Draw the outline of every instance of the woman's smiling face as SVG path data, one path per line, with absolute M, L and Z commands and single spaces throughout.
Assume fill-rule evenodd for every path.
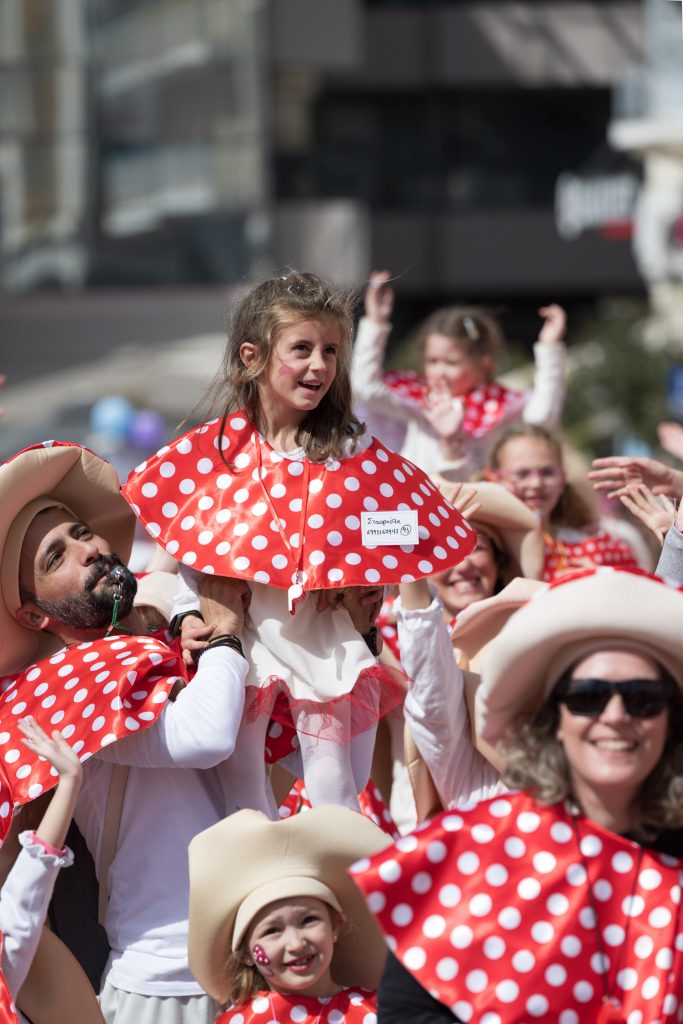
M 253 920 L 246 939 L 248 953 L 270 988 L 275 991 L 322 997 L 333 994 L 337 988 L 329 973 L 335 945 L 341 925 L 340 915 L 320 899 L 306 896 L 274 901 L 266 906 Z

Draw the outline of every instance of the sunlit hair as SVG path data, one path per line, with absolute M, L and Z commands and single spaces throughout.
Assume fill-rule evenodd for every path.
M 506 768 L 503 780 L 510 787 L 529 791 L 535 800 L 544 805 L 551 805 L 567 798 L 573 799 L 569 765 L 562 743 L 557 738 L 560 712 L 556 692 L 571 676 L 570 668 L 557 683 L 545 703 L 533 717 L 521 723 L 511 735 L 505 748 Z M 635 810 L 639 820 L 639 834 L 650 837 L 664 829 L 676 829 L 683 826 L 683 696 L 670 675 L 660 666 L 660 679 L 670 685 L 673 695 L 669 710 L 668 733 L 665 748 L 657 765 L 641 786 Z
M 556 528 L 567 527 L 573 529 L 580 529 L 595 525 L 595 518 L 592 507 L 572 483 L 566 482 L 556 504 L 549 516 L 549 525 Z M 532 438 L 544 442 L 550 449 L 555 460 L 561 469 L 564 470 L 564 456 L 561 442 L 555 435 L 542 426 L 520 422 L 512 425 L 502 433 L 492 447 L 489 457 L 489 467 L 496 472 L 501 470 L 502 453 L 508 442 L 521 438 Z
M 365 428 L 353 413 L 349 368 L 351 352 L 353 300 L 312 273 L 291 272 L 283 276 L 271 278 L 253 288 L 237 306 L 229 327 L 227 343 L 220 368 L 210 388 L 208 399 L 214 414 L 222 415 L 221 434 L 228 416 L 239 409 L 245 409 L 251 421 L 261 428 L 258 379 L 270 364 L 273 348 L 281 332 L 288 327 L 307 321 L 326 321 L 339 327 L 340 338 L 335 379 L 315 410 L 309 412 L 297 430 L 296 442 L 312 460 L 321 461 L 331 457 L 343 457 L 345 442 L 361 435 Z M 240 358 L 240 347 L 249 342 L 258 350 L 255 360 L 247 367 Z
M 478 359 L 489 357 L 490 362 L 489 381 L 493 379 L 494 363 L 504 344 L 502 331 L 493 316 L 478 307 L 454 306 L 441 308 L 433 312 L 420 326 L 419 336 L 423 349 L 429 336 L 433 334 L 441 334 L 451 339 L 459 345 L 463 346 L 468 356 Z

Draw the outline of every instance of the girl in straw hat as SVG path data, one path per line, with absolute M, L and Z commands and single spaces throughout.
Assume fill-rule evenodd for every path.
M 543 590 L 511 617 L 485 655 L 477 701 L 477 729 L 507 761 L 507 783 L 521 788 L 441 815 L 415 836 L 411 847 L 399 844 L 376 856 L 355 875 L 395 952 L 380 989 L 379 1021 L 526 1022 L 537 1018 L 560 1023 L 678 1021 L 683 979 L 681 887 L 680 829 L 683 824 L 683 643 L 680 630 L 683 594 L 644 574 L 600 569 Z
M 388 837 L 363 816 L 341 807 L 321 807 L 276 824 L 257 811 L 242 810 L 197 836 L 190 845 L 190 892 L 189 963 L 198 981 L 218 1002 L 229 1005 L 218 1024 L 279 1024 L 373 1024 L 375 1020 L 375 994 L 386 952 L 383 937 L 346 870 L 356 859 L 377 853 L 390 843 Z

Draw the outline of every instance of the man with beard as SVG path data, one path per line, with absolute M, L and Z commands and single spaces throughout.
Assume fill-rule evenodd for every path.
M 125 565 L 132 542 L 135 518 L 119 492 L 115 470 L 85 448 L 55 442 L 25 450 L 0 467 L 0 677 L 16 672 L 15 689 L 30 712 L 46 730 L 72 723 L 71 740 L 82 757 L 91 753 L 74 817 L 99 868 L 102 916 L 111 949 L 100 1002 L 108 1024 L 210 1024 L 217 1009 L 193 979 L 187 968 L 187 847 L 191 838 L 226 815 L 226 796 L 217 767 L 231 755 L 243 709 L 246 668 L 239 641 L 249 589 L 239 581 L 221 581 L 220 600 L 211 601 L 211 621 L 217 625 L 192 682 L 171 702 L 165 698 L 177 681 L 183 683 L 179 661 L 166 646 L 138 634 L 133 604 L 137 582 Z M 15 802 L 27 802 L 23 787 L 43 769 L 35 763 L 30 778 L 9 771 Z

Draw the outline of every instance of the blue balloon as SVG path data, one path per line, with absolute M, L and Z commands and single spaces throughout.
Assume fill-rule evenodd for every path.
M 91 408 L 90 419 L 90 426 L 93 431 L 110 439 L 123 440 L 126 436 L 135 411 L 131 403 L 125 397 L 118 395 L 107 395 L 97 400 Z

